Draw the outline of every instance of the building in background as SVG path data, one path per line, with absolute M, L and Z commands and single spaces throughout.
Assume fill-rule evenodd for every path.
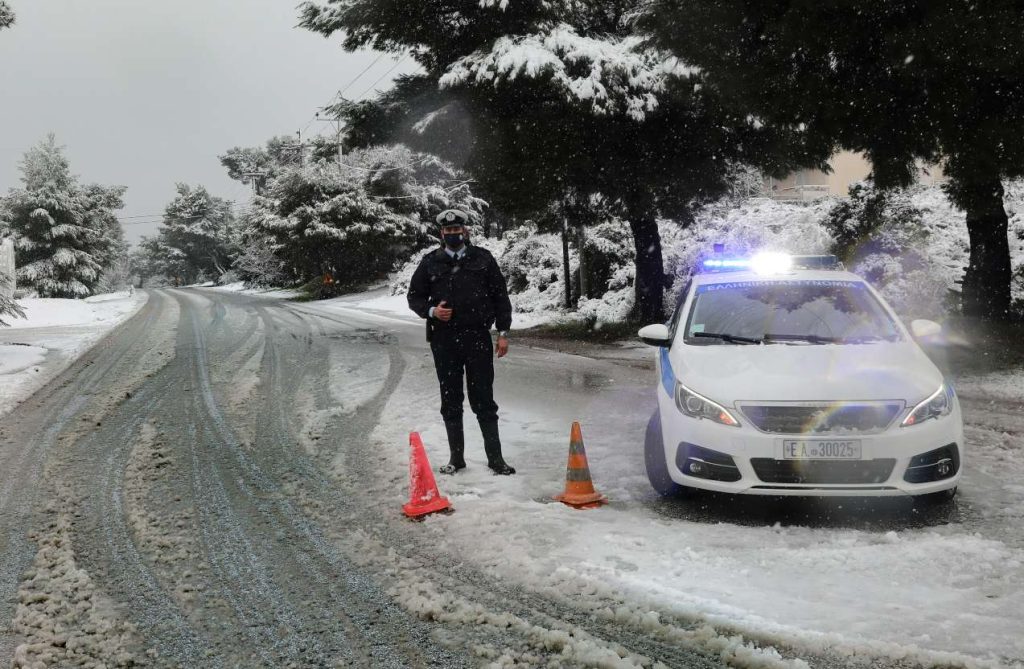
M 766 187 L 772 199 L 788 201 L 808 201 L 830 196 L 847 197 L 850 185 L 867 178 L 871 171 L 871 164 L 862 154 L 851 152 L 839 152 L 829 162 L 832 171 L 828 173 L 818 170 L 800 170 L 782 179 L 766 178 Z M 940 165 L 927 166 L 918 166 L 918 182 L 927 185 L 943 183 L 944 179 Z

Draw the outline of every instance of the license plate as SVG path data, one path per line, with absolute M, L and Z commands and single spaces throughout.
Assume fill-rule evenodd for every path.
M 834 440 L 783 440 L 783 459 L 814 459 L 837 460 L 858 460 L 862 458 L 862 445 L 860 440 L 847 440 L 838 439 Z

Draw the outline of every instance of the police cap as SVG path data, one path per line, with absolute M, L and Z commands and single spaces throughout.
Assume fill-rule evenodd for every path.
M 437 223 L 441 226 L 452 226 L 459 225 L 466 226 L 469 220 L 469 216 L 463 211 L 456 209 L 449 209 L 440 213 L 436 218 Z

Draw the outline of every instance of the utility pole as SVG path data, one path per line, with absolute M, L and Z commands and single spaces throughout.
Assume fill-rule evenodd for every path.
M 302 140 L 302 131 L 300 130 L 296 132 L 296 134 L 298 139 L 296 144 L 283 146 L 282 148 L 290 151 L 294 150 L 298 152 L 300 166 L 305 167 L 305 159 L 304 146 Z
M 320 118 L 320 113 L 319 110 L 316 114 L 317 120 L 322 122 L 335 123 L 335 135 L 337 154 L 336 158 L 339 167 L 343 167 L 343 149 L 342 138 L 344 127 L 344 122 L 340 116 L 332 119 L 330 118 Z
M 247 172 L 242 176 L 249 178 L 252 188 L 254 196 L 260 196 L 260 184 L 262 180 L 267 174 L 266 172 L 255 171 L 253 172 Z

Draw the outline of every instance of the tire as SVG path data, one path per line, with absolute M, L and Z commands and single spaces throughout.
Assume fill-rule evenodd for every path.
M 664 448 L 660 417 L 660 411 L 655 410 L 649 421 L 646 429 L 644 450 L 646 471 L 650 484 L 661 497 L 680 497 L 685 496 L 689 489 L 673 481 L 669 474 Z
M 927 506 L 936 506 L 946 504 L 952 502 L 957 492 L 957 486 L 950 489 L 934 493 L 914 496 L 914 503 Z

